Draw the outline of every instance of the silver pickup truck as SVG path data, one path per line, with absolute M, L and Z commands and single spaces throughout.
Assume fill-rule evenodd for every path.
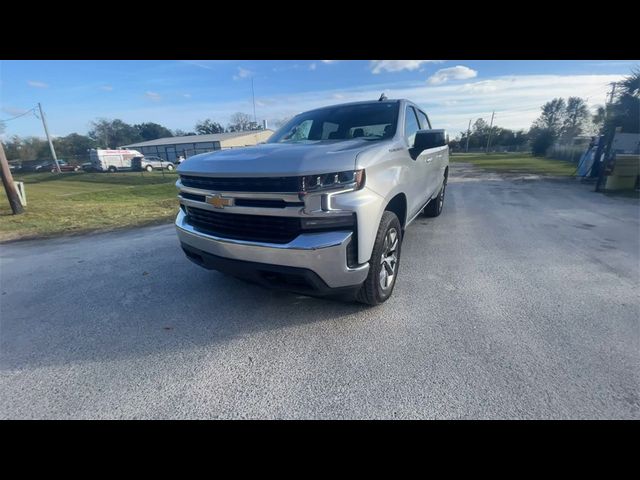
M 373 305 L 384 302 L 392 294 L 397 278 L 404 230 L 420 214 L 436 218 L 442 211 L 448 174 L 449 154 L 445 130 L 433 130 L 428 116 L 415 104 L 407 100 L 382 100 L 359 102 L 326 107 L 299 114 L 282 126 L 265 144 L 198 155 L 189 158 L 178 167 L 180 209 L 176 221 L 177 233 L 185 254 L 197 264 L 265 285 L 311 295 L 348 294 L 362 302 Z

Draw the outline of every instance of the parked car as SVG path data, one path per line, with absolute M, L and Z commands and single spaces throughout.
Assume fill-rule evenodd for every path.
M 133 161 L 133 168 L 137 170 L 141 170 L 143 169 L 149 172 L 153 171 L 155 169 L 165 169 L 171 171 L 175 169 L 175 164 L 171 162 L 163 160 L 159 157 L 155 156 L 145 156 L 141 157 L 136 157 Z
M 76 164 L 70 164 L 64 160 L 58 160 L 58 164 L 60 168 L 60 171 L 65 172 L 76 172 L 81 170 L 80 166 Z M 55 162 L 51 162 L 51 172 L 57 172 L 56 165 L 55 167 Z
M 28 160 L 22 162 L 22 172 L 36 172 L 49 171 L 51 165 L 51 161 L 44 161 Z
M 198 265 L 248 279 L 266 286 L 283 288 L 305 294 L 320 295 L 348 292 L 361 302 L 373 305 L 386 301 L 392 293 L 398 276 L 402 242 L 405 230 L 417 216 L 437 217 L 442 212 L 449 169 L 449 153 L 446 131 L 432 128 L 429 118 L 419 106 L 407 100 L 381 100 L 353 103 L 321 108 L 297 115 L 280 128 L 265 144 L 194 156 L 178 167 L 181 208 L 176 219 L 177 233 L 186 256 Z

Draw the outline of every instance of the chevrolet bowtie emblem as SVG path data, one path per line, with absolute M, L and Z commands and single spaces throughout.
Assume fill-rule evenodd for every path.
M 234 202 L 234 199 L 229 197 L 223 197 L 218 194 L 206 197 L 206 202 L 214 207 L 214 208 L 221 209 L 227 206 L 233 206 Z

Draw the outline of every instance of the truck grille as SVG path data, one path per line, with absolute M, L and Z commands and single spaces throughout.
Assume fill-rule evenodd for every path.
M 186 175 L 180 175 L 181 183 L 186 187 L 196 188 L 215 191 L 240 192 L 266 192 L 297 193 L 300 189 L 300 177 L 263 177 L 249 178 L 245 177 L 239 178 L 205 177 Z
M 288 243 L 297 237 L 301 232 L 301 226 L 300 219 L 295 217 L 265 216 L 238 214 L 217 212 L 187 206 L 186 210 L 188 223 L 204 232 L 226 238 L 273 243 Z

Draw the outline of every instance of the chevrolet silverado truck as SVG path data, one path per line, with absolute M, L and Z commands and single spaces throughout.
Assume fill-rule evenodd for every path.
M 268 286 L 310 295 L 347 294 L 366 304 L 376 305 L 388 300 L 397 280 L 404 231 L 417 216 L 437 217 L 442 212 L 449 169 L 449 152 L 445 130 L 432 129 L 429 118 L 419 106 L 405 99 L 391 100 L 382 97 L 379 101 L 357 102 L 326 107 L 299 114 L 285 124 L 265 143 L 250 147 L 226 150 L 192 156 L 178 167 L 180 210 L 176 219 L 177 234 L 186 256 L 197 264 Z

